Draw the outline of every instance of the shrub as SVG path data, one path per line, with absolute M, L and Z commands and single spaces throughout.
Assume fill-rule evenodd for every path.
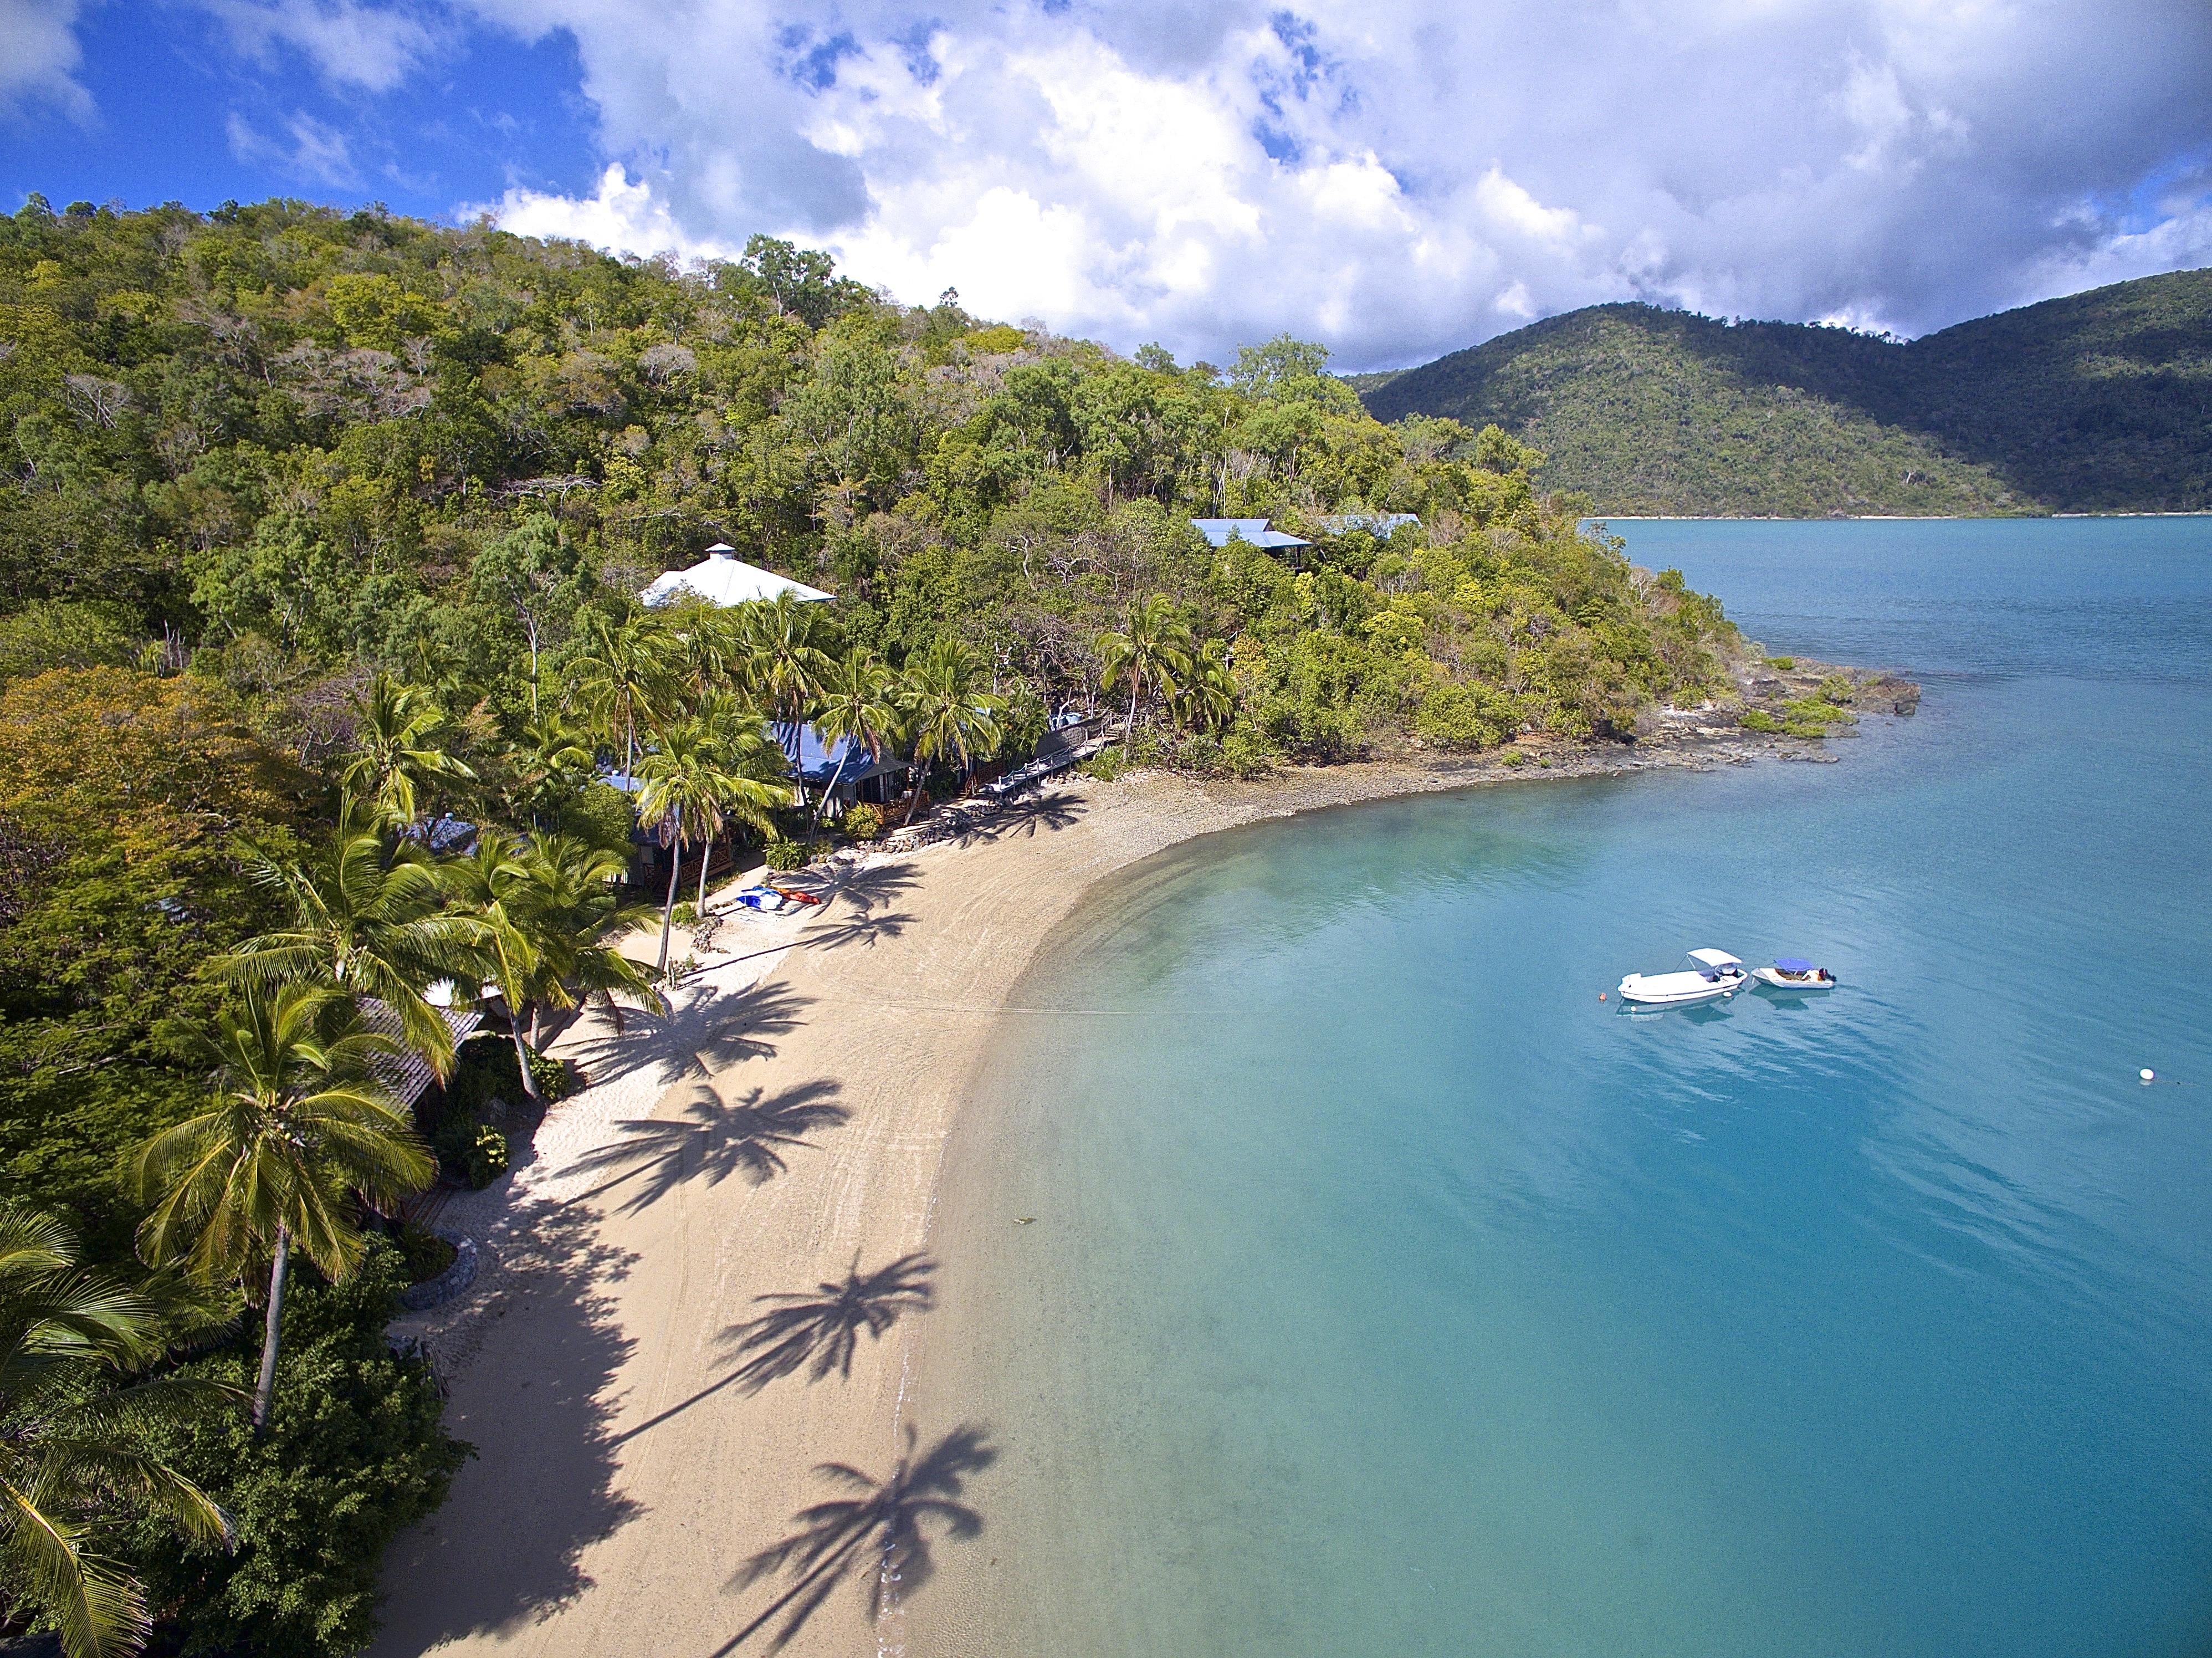
M 1779 732 L 1784 729 L 1783 722 L 1765 710 L 1753 708 L 1747 711 L 1740 717 L 1739 724 L 1742 728 L 1758 732 L 1767 733 Z
M 881 811 L 875 805 L 861 802 L 856 803 L 847 810 L 840 821 L 841 829 L 849 838 L 857 841 L 872 841 L 882 832 L 884 819 Z
M 1121 778 L 1128 768 L 1123 750 L 1119 744 L 1109 744 L 1076 768 L 1080 775 L 1100 781 L 1112 782 Z
M 409 1272 L 402 1250 L 374 1237 L 362 1265 L 344 1284 L 325 1284 L 307 1266 L 296 1267 L 268 1435 L 257 1440 L 242 1411 L 213 1409 L 158 1430 L 155 1447 L 223 1505 L 236 1527 L 237 1552 L 182 1543 L 157 1524 L 133 1528 L 124 1551 L 143 1573 L 149 1603 L 173 1612 L 156 1643 L 186 1658 L 337 1658 L 357 1652 L 372 1639 L 383 1554 L 394 1536 L 435 1510 L 472 1448 L 445 1431 L 439 1386 L 425 1360 L 394 1355 L 383 1333 Z M 259 1351 L 260 1320 L 246 1318 L 222 1349 L 186 1366 L 186 1372 L 251 1388 Z
M 1775 656 L 1765 658 L 1765 666 L 1784 672 L 1795 671 L 1796 664 L 1793 656 Z
M 1174 764 L 1174 754 L 1166 738 L 1160 733 L 1147 727 L 1139 729 L 1126 747 L 1125 765 L 1129 768 L 1164 767 Z
M 454 1245 L 429 1230 L 410 1222 L 404 1225 L 394 1242 L 404 1259 L 409 1284 L 419 1284 L 435 1278 L 451 1266 L 458 1254 Z
M 465 1166 L 471 1188 L 480 1190 L 488 1186 L 508 1168 L 510 1153 L 507 1138 L 501 1131 L 488 1125 L 477 1125 L 465 1153 Z
M 471 1124 L 481 1118 L 492 1100 L 518 1104 L 526 1097 L 513 1042 L 505 1035 L 488 1034 L 474 1037 L 461 1047 L 454 1072 L 445 1087 L 445 1102 L 433 1144 L 457 1121 Z M 549 1104 L 568 1096 L 577 1086 L 574 1072 L 562 1060 L 532 1052 L 532 1073 L 541 1098 Z
M 1222 745 L 1219 739 L 1209 733 L 1189 734 L 1176 744 L 1170 760 L 1176 769 L 1201 775 L 1216 775 L 1224 770 Z
M 1221 745 L 1224 768 L 1234 777 L 1248 780 L 1266 776 L 1274 769 L 1277 756 L 1263 734 L 1251 726 L 1241 725 L 1233 729 Z
M 1414 731 L 1422 739 L 1448 749 L 1479 749 L 1497 746 L 1510 733 L 1512 710 L 1505 696 L 1486 689 L 1453 683 L 1437 687 L 1425 695 L 1414 718 Z
M 1510 768 L 1518 768 L 1526 764 L 1528 757 L 1525 752 L 1517 749 L 1507 750 L 1501 757 L 1502 763 Z
M 678 926 L 687 926 L 696 920 L 697 914 L 696 902 L 692 900 L 684 900 L 673 906 L 671 914 L 672 925 Z
M 1816 695 L 1821 700 L 1832 705 L 1839 706 L 1849 704 L 1854 700 L 1855 688 L 1847 676 L 1838 674 L 1826 677 L 1817 688 Z
M 770 870 L 783 872 L 795 872 L 804 867 L 808 860 L 808 848 L 802 843 L 793 840 L 779 838 L 769 841 L 764 850 L 764 861 Z

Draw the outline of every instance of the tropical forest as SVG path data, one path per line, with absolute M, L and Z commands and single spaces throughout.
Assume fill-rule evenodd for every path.
M 447 1267 L 451 1248 L 406 1218 L 415 1193 L 498 1178 L 510 1150 L 484 1101 L 553 1101 L 575 1080 L 538 1048 L 549 1023 L 587 1003 L 653 1008 L 682 970 L 679 926 L 734 845 L 784 868 L 927 816 L 1030 756 L 1054 721 L 1083 715 L 1111 739 L 1091 765 L 1230 779 L 1378 756 L 1633 742 L 1661 708 L 1715 695 L 1742 644 L 1716 604 L 1583 526 L 1589 501 L 1544 490 L 1545 456 L 1502 429 L 1418 412 L 1379 422 L 1316 345 L 1282 337 L 1208 365 L 969 315 L 954 292 L 915 307 L 839 276 L 827 256 L 759 237 L 734 261 L 685 265 L 291 201 L 133 211 L 33 199 L 0 226 L 0 1634 L 51 1632 L 70 1658 L 136 1651 L 334 1657 L 368 1643 L 386 1546 L 436 1508 L 471 1448 L 448 1432 L 429 1365 L 385 1338 L 402 1292 Z M 644 605 L 641 590 L 719 544 L 835 601 Z M 842 810 L 790 767 L 791 733 L 811 724 L 830 743 L 911 762 L 912 788 Z M 453 1009 L 483 997 L 508 1011 L 495 1029 L 465 1028 Z

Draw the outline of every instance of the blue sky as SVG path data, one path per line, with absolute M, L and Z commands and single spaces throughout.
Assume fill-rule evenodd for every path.
M 215 203 L 280 193 L 452 219 L 486 210 L 521 234 L 573 235 L 631 252 L 724 255 L 761 230 L 829 246 L 849 271 L 913 301 L 954 286 L 979 313 L 1212 359 L 1283 328 L 1329 343 L 1345 368 L 1411 362 L 1577 305 L 1630 297 L 1729 315 L 1832 320 L 1912 335 L 1993 309 L 2151 271 L 2212 264 L 2212 6 L 2180 0 L 1562 0 L 1539 9 L 1492 0 L 0 0 L 0 198 Z
M 86 9 L 75 31 L 82 62 L 74 78 L 91 100 L 88 113 L 48 100 L 17 110 L 0 128 L 0 198 L 10 210 L 34 190 L 59 207 L 73 198 L 143 205 L 175 198 L 196 208 L 286 193 L 352 204 L 378 199 L 404 213 L 443 219 L 460 203 L 495 201 L 511 187 L 591 190 L 600 167 L 572 36 L 556 31 L 532 44 L 503 29 L 457 28 L 433 61 L 381 91 L 331 82 L 306 52 L 280 43 L 248 52 L 216 14 L 181 5 L 108 3 Z

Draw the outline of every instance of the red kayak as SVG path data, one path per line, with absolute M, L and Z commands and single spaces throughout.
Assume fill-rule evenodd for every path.
M 773 886 L 770 890 L 787 900 L 804 905 L 819 905 L 823 901 L 819 895 L 802 890 Z

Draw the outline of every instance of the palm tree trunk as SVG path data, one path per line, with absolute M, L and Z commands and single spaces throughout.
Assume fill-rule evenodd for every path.
M 510 1018 L 511 1034 L 525 1094 L 533 1107 L 543 1103 L 532 1070 L 531 1052 L 524 1038 L 521 1010 L 510 1002 Z
M 264 1436 L 273 1396 L 279 1347 L 282 1313 L 287 1282 L 291 1238 L 288 1227 L 278 1226 L 265 1318 L 264 1348 L 251 1421 L 252 1430 L 256 1438 Z
M 815 829 L 818 831 L 821 826 L 824 807 L 832 796 L 844 768 L 847 755 L 841 751 L 837 763 L 828 783 L 817 800 L 813 818 Z
M 1132 678 L 1132 691 L 1127 723 L 1125 729 L 1125 754 L 1133 741 L 1133 723 L 1141 687 L 1141 677 L 1133 669 Z
M 682 840 L 680 834 L 672 839 L 672 872 L 664 906 L 664 920 L 656 975 L 665 977 L 672 921 L 672 914 L 681 870 Z
M 696 920 L 703 921 L 707 916 L 708 875 L 711 862 L 711 853 L 714 837 L 710 831 L 704 843 L 698 884 L 698 895 L 696 905 Z

